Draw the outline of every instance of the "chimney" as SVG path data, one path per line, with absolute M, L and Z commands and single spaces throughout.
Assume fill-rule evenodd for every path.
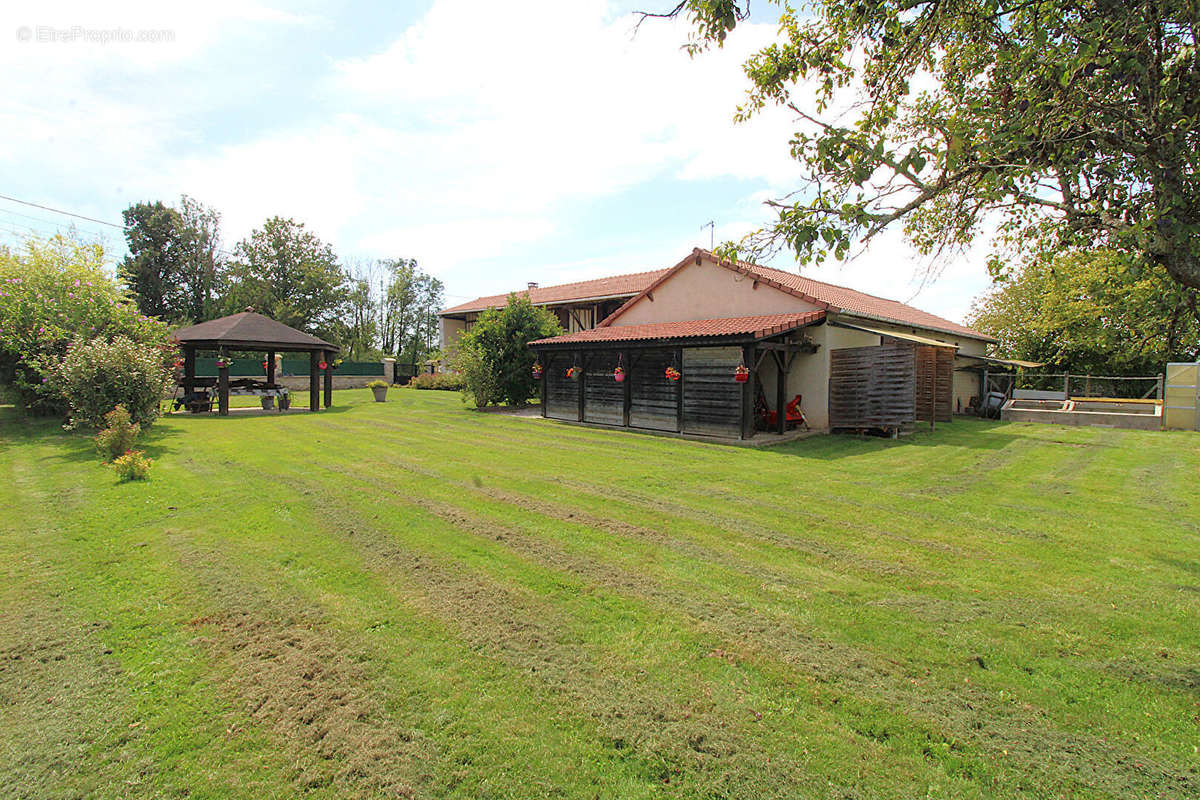
M 531 281 L 529 282 L 528 283 L 528 289 L 530 290 L 538 288 L 539 285 L 538 282 Z

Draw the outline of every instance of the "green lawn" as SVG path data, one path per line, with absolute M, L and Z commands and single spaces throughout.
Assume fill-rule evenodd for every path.
M 367 390 L 337 392 L 333 410 L 317 415 L 167 418 L 143 440 L 156 462 L 150 482 L 118 484 L 83 437 L 0 410 L 0 798 L 570 797 L 635 798 L 1197 797 L 1200 789 L 1200 436 L 961 421 L 898 442 L 823 436 L 762 452 L 464 411 L 457 395 L 396 389 L 387 404 L 373 404 Z

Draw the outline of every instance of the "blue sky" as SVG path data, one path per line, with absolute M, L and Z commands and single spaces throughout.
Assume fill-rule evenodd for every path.
M 770 219 L 761 202 L 791 190 L 799 173 L 786 151 L 793 120 L 775 110 L 743 126 L 731 123 L 732 112 L 747 88 L 739 64 L 775 34 L 765 17 L 738 29 L 724 50 L 689 59 L 678 47 L 688 35 L 683 24 L 651 20 L 633 37 L 633 6 L 595 0 L 502 2 L 452 0 L 412 3 L 218 2 L 199 4 L 128 3 L 10 3 L 0 13 L 0 63 L 11 78 L 0 100 L 0 193 L 118 223 L 122 208 L 141 200 L 174 201 L 184 192 L 221 211 L 226 249 L 271 215 L 294 216 L 332 244 L 346 260 L 411 256 L 445 282 L 449 302 L 520 287 L 532 279 L 547 284 L 667 266 L 710 238 L 704 223 L 715 220 L 717 240 L 739 237 Z M 890 235 L 850 262 L 804 269 L 811 276 L 901 300 L 957 320 L 988 283 L 981 250 L 938 265 L 938 280 L 925 280 L 930 265 Z M 62 228 L 67 218 L 0 200 L 0 241 Z M 116 229 L 78 221 L 82 235 L 103 237 L 117 257 L 124 246 Z M 770 265 L 799 269 L 785 254 Z

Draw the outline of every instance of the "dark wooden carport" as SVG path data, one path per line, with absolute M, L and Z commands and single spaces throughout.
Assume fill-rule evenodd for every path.
M 216 351 L 220 359 L 228 359 L 230 351 L 252 351 L 265 353 L 267 363 L 266 382 L 268 387 L 276 388 L 275 354 L 279 352 L 308 352 L 310 357 L 310 411 L 320 410 L 321 373 L 324 373 L 324 407 L 329 408 L 332 397 L 332 358 L 340 348 L 319 338 L 290 327 L 247 308 L 242 312 L 177 330 L 172 336 L 180 345 L 184 358 L 182 383 L 185 393 L 190 394 L 196 389 L 196 354 L 200 351 Z M 229 413 L 230 378 L 228 366 L 218 366 L 218 414 L 225 416 Z
M 541 394 L 543 416 L 562 420 L 695 435 L 711 435 L 745 439 L 754 435 L 755 381 L 765 360 L 778 371 L 776 405 L 781 411 L 786 403 L 787 377 L 797 354 L 816 352 L 816 347 L 800 329 L 824 322 L 824 310 L 748 317 L 603 327 L 529 343 L 543 367 Z M 734 372 L 739 365 L 751 370 L 746 383 L 737 383 Z M 678 368 L 683 375 L 677 382 L 665 378 L 666 367 Z M 614 371 L 620 365 L 625 372 L 625 381 L 615 382 Z M 569 366 L 581 370 L 575 379 L 565 376 Z M 780 434 L 786 424 L 785 413 L 777 413 Z

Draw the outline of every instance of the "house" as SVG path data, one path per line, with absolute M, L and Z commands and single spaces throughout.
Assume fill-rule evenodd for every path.
M 773 429 L 783 432 L 788 414 L 780 413 L 797 395 L 808 425 L 815 430 L 880 428 L 893 431 L 920 421 L 948 420 L 981 394 L 979 375 L 971 369 L 995 360 L 986 356 L 992 337 L 906 304 L 759 265 L 724 260 L 698 248 L 673 267 L 662 272 L 595 326 L 530 343 L 543 369 L 543 415 L 558 419 L 729 438 L 750 438 L 771 419 Z M 624 371 L 620 382 L 613 376 L 618 365 Z M 669 366 L 680 375 L 675 381 L 667 374 Z M 746 381 L 736 378 L 741 367 Z
M 591 329 L 666 273 L 664 269 L 543 287 L 531 281 L 526 289 L 515 294 L 528 297 L 533 305 L 545 307 L 555 314 L 564 330 L 570 333 Z M 509 294 L 480 297 L 440 312 L 441 341 L 443 353 L 449 353 L 459 335 L 469 329 L 483 311 L 506 306 Z

